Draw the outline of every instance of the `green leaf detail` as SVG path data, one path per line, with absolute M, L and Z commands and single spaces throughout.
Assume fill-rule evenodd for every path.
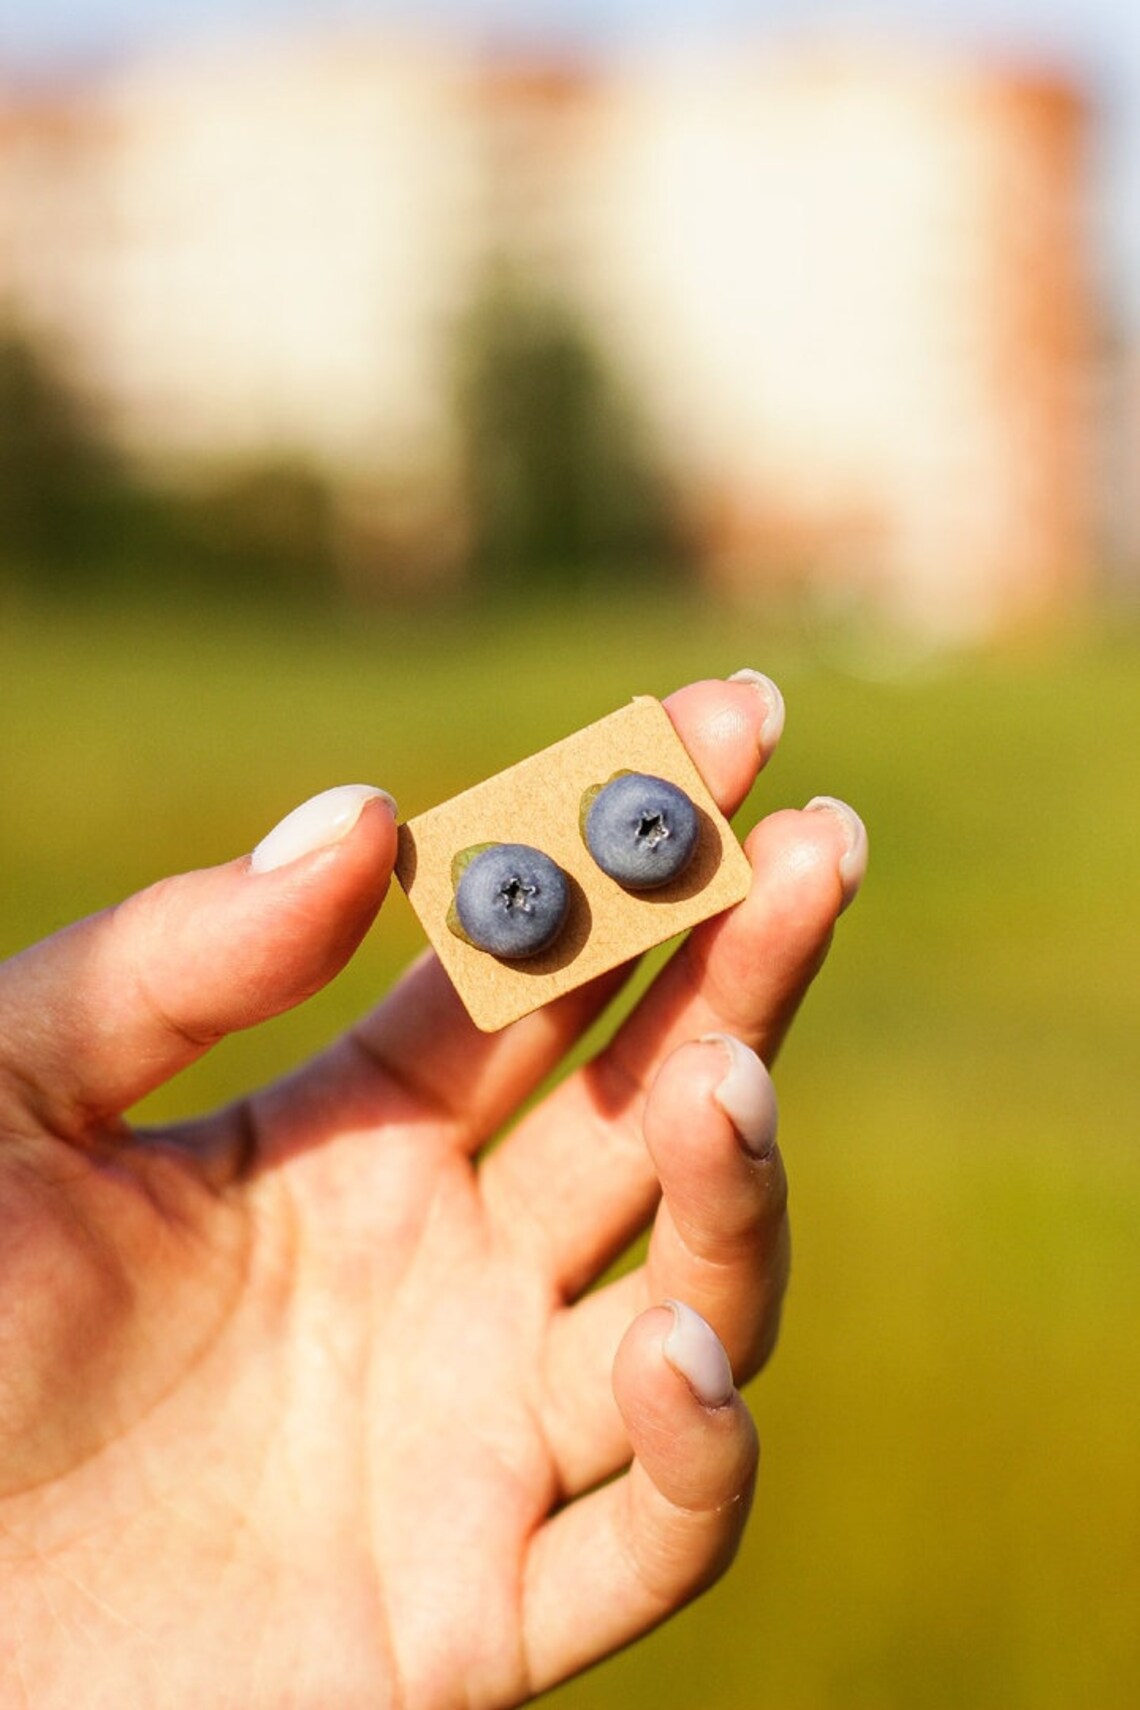
M 449 932 L 472 948 L 478 948 L 462 926 L 454 900 L 448 910 L 446 917 L 446 925 Z
M 474 858 L 485 851 L 499 846 L 499 842 L 489 841 L 467 847 L 454 856 L 451 863 L 450 875 L 453 892 L 457 887 L 464 871 Z

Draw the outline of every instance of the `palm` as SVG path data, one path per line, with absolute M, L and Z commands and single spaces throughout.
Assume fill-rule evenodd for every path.
M 210 1703 L 256 1703 L 248 1673 L 249 1631 L 277 1630 L 325 1664 L 320 1637 L 334 1608 L 342 1668 L 372 1694 L 392 1669 L 389 1634 L 417 1609 L 447 1608 L 447 1623 L 398 1659 L 401 1673 L 416 1680 L 450 1664 L 459 1680 L 486 1675 L 489 1698 L 506 1703 L 524 1691 L 518 1603 L 523 1546 L 551 1504 L 553 1467 L 535 1418 L 530 1375 L 537 1369 L 551 1303 L 537 1276 L 495 1246 L 472 1170 L 436 1125 L 417 1132 L 414 1155 L 392 1158 L 354 1135 L 259 1176 L 223 1198 L 166 1156 L 140 1156 L 126 1175 L 68 1161 L 68 1218 L 42 1218 L 11 1180 L 4 1201 L 25 1223 L 25 1250 L 64 1285 L 52 1298 L 13 1265 L 2 1281 L 7 1302 L 43 1301 L 32 1385 L 67 1421 L 67 1434 L 19 1433 L 7 1456 L 7 1535 L 13 1541 L 46 1524 L 54 1533 L 49 1560 L 41 1549 L 22 1591 L 53 1627 L 70 1600 L 83 1621 L 129 1628 L 136 1586 L 164 1581 L 199 1627 L 200 1654 L 218 1669 Z M 105 1250 L 89 1265 L 76 1265 L 69 1230 L 103 1221 L 111 1208 L 125 1234 L 110 1281 Z M 141 1354 L 125 1370 L 116 1350 L 135 1341 Z M 67 1499 L 67 1525 L 54 1534 L 61 1495 Z
M 770 1053 L 813 970 L 839 901 L 832 825 L 811 827 L 823 854 L 805 889 L 803 858 L 776 861 L 770 892 L 797 887 L 806 906 L 793 944 L 780 908 L 698 933 L 596 1064 L 567 1079 L 488 1156 L 480 1151 L 557 1061 L 605 994 L 581 993 L 493 1041 L 475 1037 L 432 963 L 354 1034 L 291 1081 L 185 1131 L 131 1141 L 115 1118 L 119 1087 L 77 1100 L 14 1102 L 9 1145 L 0 1147 L 0 1204 L 11 1238 L 0 1261 L 0 1578 L 4 1581 L 0 1684 L 37 1705 L 100 1704 L 495 1706 L 515 1703 L 658 1619 L 723 1566 L 738 1524 L 720 1521 L 717 1489 L 688 1504 L 691 1469 L 663 1445 L 662 1423 L 718 1432 L 721 1483 L 747 1478 L 750 1436 L 742 1408 L 713 1426 L 663 1362 L 640 1378 L 651 1328 L 630 1335 L 611 1388 L 614 1352 L 632 1316 L 666 1292 L 691 1301 L 716 1325 L 740 1376 L 755 1369 L 773 1337 L 786 1257 L 778 1162 L 748 1166 L 707 1094 L 723 1070 L 716 1046 L 685 1043 L 724 1026 Z M 650 1214 L 665 1189 L 647 1264 L 617 1284 L 583 1293 Z M 730 807 L 747 789 L 754 757 L 723 756 L 719 794 Z M 799 815 L 767 821 L 769 852 L 805 845 Z M 180 1020 L 166 1054 L 184 1059 L 201 1026 Z M 629 1459 L 631 1444 L 648 1469 L 587 1494 Z M 691 1567 L 672 1560 L 697 1525 Z M 756 955 L 778 930 L 782 956 Z M 164 993 L 164 1017 L 190 1000 Z

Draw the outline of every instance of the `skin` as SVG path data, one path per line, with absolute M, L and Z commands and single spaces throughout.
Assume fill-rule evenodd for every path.
M 338 971 L 372 921 L 391 877 L 396 832 L 387 803 L 372 799 L 342 841 L 262 875 L 247 860 L 173 878 L 23 953 L 0 972 L 0 1706 L 423 1709 L 514 1705 L 639 1635 L 712 1582 L 733 1557 L 756 1471 L 756 1432 L 739 1394 L 708 1407 L 667 1357 L 668 1297 L 684 1299 L 717 1329 L 740 1383 L 757 1370 L 773 1344 L 788 1262 L 785 1178 L 777 1150 L 752 1160 L 713 1095 L 727 1060 L 709 1031 L 730 1032 L 770 1060 L 822 958 L 848 892 L 842 821 L 832 812 L 776 812 L 749 836 L 754 889 L 741 907 L 695 931 L 603 1053 L 532 1107 L 489 1155 L 482 1149 L 552 1070 L 616 988 L 611 978 L 490 1037 L 475 1032 L 434 960 L 422 959 L 375 1013 L 291 1078 L 209 1118 L 158 1134 L 133 1132 L 121 1113 L 224 1035 L 301 1001 Z M 749 683 L 694 684 L 667 702 L 676 726 L 725 810 L 740 804 L 764 758 L 762 697 Z M 619 1282 L 584 1294 L 615 1254 L 652 1221 L 648 1262 Z

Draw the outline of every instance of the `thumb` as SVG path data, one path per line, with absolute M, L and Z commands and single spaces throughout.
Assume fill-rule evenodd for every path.
M 219 867 L 165 879 L 114 908 L 69 927 L 0 967 L 0 1091 L 8 1105 L 18 1102 L 51 1131 L 82 1140 L 93 1126 L 116 1117 L 228 1034 L 287 1010 L 326 984 L 344 965 L 367 930 L 388 888 L 396 852 L 395 803 L 372 786 L 352 785 L 326 791 L 292 812 L 248 856 Z

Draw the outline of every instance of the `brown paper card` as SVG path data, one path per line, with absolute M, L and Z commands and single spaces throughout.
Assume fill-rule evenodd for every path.
M 477 1027 L 492 1032 L 744 899 L 751 880 L 750 864 L 658 700 L 641 696 L 622 709 L 400 826 L 396 873 L 431 942 Z M 571 906 L 561 935 L 545 952 L 524 961 L 502 961 L 462 941 L 446 925 L 453 898 L 452 861 L 465 848 L 489 842 L 522 842 L 542 850 L 562 867 L 570 880 Z M 579 813 L 582 794 L 625 769 L 666 778 L 683 788 L 699 810 L 700 836 L 694 860 L 674 883 L 652 892 L 628 893 L 596 866 L 580 836 Z

